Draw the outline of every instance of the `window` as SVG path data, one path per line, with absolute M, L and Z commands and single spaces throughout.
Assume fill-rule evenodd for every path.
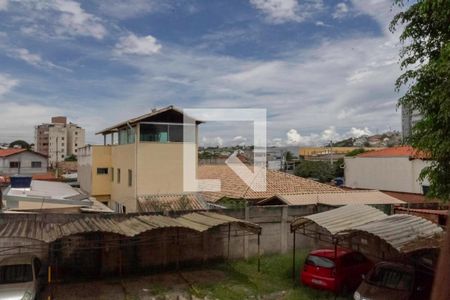
M 111 181 L 114 182 L 114 168 L 111 168 Z
M 61 140 L 64 141 L 64 137 L 62 137 Z
M 108 168 L 97 168 L 97 175 L 107 175 L 108 173 Z
M 124 128 L 120 130 L 119 131 L 119 144 L 131 144 L 135 142 L 135 129 L 133 128 Z
M 117 170 L 117 183 L 120 183 L 120 178 L 121 172 L 119 168 Z
M 76 142 L 75 145 L 76 148 L 78 146 Z
M 41 267 L 41 263 L 39 259 L 35 258 L 33 259 L 34 269 L 35 276 L 36 280 L 38 278 Z
M 27 282 L 33 281 L 32 264 L 17 264 L 15 265 L 5 265 L 0 267 L 0 284 L 9 284 Z
M 335 263 L 331 260 L 327 258 L 323 257 L 315 256 L 316 255 L 311 255 L 309 256 L 308 256 L 305 262 L 306 265 L 309 265 L 317 267 L 329 268 L 333 268 L 335 267 Z
M 64 158 L 64 154 L 60 156 L 62 157 L 60 158 Z
M 158 142 L 162 143 L 169 142 L 183 142 L 184 130 L 186 129 L 187 136 L 185 138 L 186 142 L 195 142 L 195 126 L 187 124 L 140 124 L 140 141 L 147 142 Z
M 14 161 L 12 162 L 10 162 L 9 165 L 10 168 L 20 168 L 20 162 Z
M 131 187 L 132 185 L 132 170 L 129 169 L 128 172 L 128 186 Z
M 34 168 L 40 168 L 42 167 L 42 163 L 39 161 L 35 161 L 31 162 L 31 167 Z
M 78 131 L 75 131 L 75 135 L 78 135 Z

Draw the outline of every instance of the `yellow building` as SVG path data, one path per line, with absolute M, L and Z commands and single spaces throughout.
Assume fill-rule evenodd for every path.
M 80 150 L 78 160 L 78 176 L 81 189 L 93 196 L 106 203 L 118 212 L 137 212 L 137 199 L 144 195 L 167 194 L 183 194 L 183 148 L 188 147 L 188 153 L 192 153 L 192 159 L 197 167 L 198 126 L 201 122 L 190 119 L 188 123 L 184 123 L 184 116 L 182 111 L 171 106 L 122 122 L 97 133 L 104 136 L 104 145 L 87 146 Z M 183 136 L 186 131 L 189 136 Z
M 303 157 L 306 159 L 316 157 L 318 157 L 334 155 L 342 156 L 348 153 L 357 149 L 361 149 L 363 147 L 301 147 L 299 150 L 299 156 Z M 373 150 L 370 148 L 363 148 L 366 150 Z

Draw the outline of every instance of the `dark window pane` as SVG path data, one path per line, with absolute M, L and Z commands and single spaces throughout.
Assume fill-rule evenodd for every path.
M 24 282 L 29 282 L 33 280 L 32 268 L 31 264 L 23 264 L 21 265 L 11 265 L 1 266 L 0 269 L 0 284 L 8 284 Z
M 97 174 L 100 175 L 107 175 L 108 173 L 108 168 L 97 168 Z
M 39 161 L 34 161 L 31 163 L 31 167 L 34 168 L 41 168 L 41 162 Z
M 140 141 L 162 142 L 167 142 L 168 140 L 168 125 L 158 124 L 141 124 L 140 127 Z
M 309 255 L 311 256 L 308 256 L 305 262 L 305 264 L 313 266 L 316 266 L 326 268 L 333 268 L 335 267 L 335 263 L 331 260 L 327 258 L 317 256 L 313 255 Z

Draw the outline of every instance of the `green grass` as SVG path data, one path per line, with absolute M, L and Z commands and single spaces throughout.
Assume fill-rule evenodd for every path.
M 271 299 L 297 299 L 304 300 L 334 299 L 334 294 L 320 291 L 308 288 L 299 284 L 299 270 L 307 253 L 304 251 L 299 251 L 296 255 L 296 278 L 295 283 L 292 279 L 292 254 L 268 256 L 261 258 L 261 272 L 257 273 L 257 259 L 253 258 L 246 261 L 237 261 L 226 264 L 218 265 L 216 268 L 222 271 L 226 274 L 226 279 L 219 283 L 211 284 L 197 284 L 190 291 L 197 296 L 202 297 L 208 296 L 209 299 L 258 299 L 258 297 L 272 295 Z M 350 298 L 338 297 L 337 299 L 352 299 Z

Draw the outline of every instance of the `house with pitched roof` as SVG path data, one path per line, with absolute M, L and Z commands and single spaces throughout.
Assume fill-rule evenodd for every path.
M 427 178 L 420 182 L 419 177 L 422 170 L 431 164 L 430 157 L 425 153 L 418 151 L 410 146 L 402 146 L 398 147 L 386 148 L 381 150 L 366 152 L 354 157 L 345 157 L 345 186 L 356 189 L 373 189 L 385 191 L 419 194 L 424 193 L 429 185 Z
M 30 150 L 24 149 L 0 149 L 0 176 L 3 175 L 9 176 L 10 175 L 21 174 L 30 175 L 40 173 L 46 173 L 48 165 L 48 158 L 44 155 Z

